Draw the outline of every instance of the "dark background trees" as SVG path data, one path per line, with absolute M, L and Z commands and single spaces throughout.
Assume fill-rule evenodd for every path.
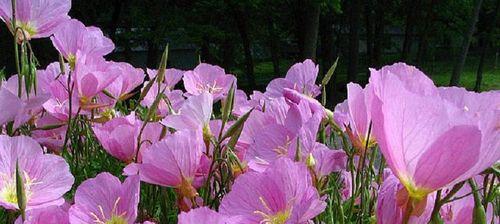
M 339 66 L 336 74 L 327 88 L 329 102 L 337 102 L 342 99 L 347 81 L 367 82 L 369 68 L 400 61 L 416 65 L 441 85 L 460 85 L 477 90 L 500 89 L 500 73 L 497 66 L 500 34 L 498 14 L 499 0 L 349 0 L 132 0 L 73 0 L 71 15 L 87 24 L 100 27 L 115 43 L 117 48 L 107 59 L 130 62 L 138 68 L 156 67 L 163 47 L 168 43 L 171 50 L 169 66 L 190 69 L 200 61 L 219 65 L 239 77 L 238 85 L 244 89 L 263 89 L 270 79 L 284 75 L 291 64 L 309 58 L 320 64 L 322 75 L 339 56 Z M 0 68 L 5 67 L 8 75 L 13 73 L 11 38 L 5 25 L 0 27 Z M 35 40 L 33 45 L 42 68 L 57 58 L 57 53 L 52 48 L 49 40 Z

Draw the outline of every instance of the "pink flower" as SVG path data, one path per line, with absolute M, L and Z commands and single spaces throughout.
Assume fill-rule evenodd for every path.
M 52 42 L 55 47 L 71 65 L 74 65 L 77 59 L 76 56 L 78 50 L 85 55 L 89 55 L 93 57 L 102 57 L 112 52 L 115 47 L 113 43 L 109 38 L 105 37 L 100 29 L 96 27 L 85 27 L 85 25 L 76 19 L 72 19 L 67 21 L 60 26 L 58 28 L 51 38 Z
M 118 117 L 111 120 L 103 124 L 97 124 L 92 128 L 97 138 L 107 152 L 114 157 L 124 162 L 131 162 L 135 158 L 137 151 L 137 137 L 139 133 L 141 126 L 141 121 L 136 120 L 134 112 L 126 117 Z
M 345 151 L 341 150 L 333 150 L 322 144 L 318 143 L 319 147 L 315 148 L 311 154 L 310 154 L 315 161 L 315 163 L 313 167 L 318 179 L 327 176 L 333 172 L 339 172 L 346 169 L 347 157 Z M 307 160 L 307 157 L 305 157 L 304 160 Z
M 186 129 L 195 130 L 200 130 L 209 131 L 209 123 L 211 116 L 212 112 L 212 108 L 213 98 L 211 94 L 206 92 L 204 92 L 199 95 L 189 97 L 184 103 L 179 110 L 178 114 L 169 115 L 163 119 L 161 123 L 167 127 L 171 127 L 177 130 L 182 130 Z
M 26 216 L 26 220 L 23 222 L 20 216 L 16 221 L 15 224 L 70 224 L 69 220 L 68 211 L 69 207 L 63 206 L 50 206 L 44 208 L 32 210 L 27 212 Z
M 4 124 L 10 121 L 14 121 L 13 127 L 17 128 L 32 119 L 36 116 L 42 112 L 42 105 L 49 99 L 50 95 L 44 93 L 40 93 L 37 95 L 35 95 L 33 90 L 29 97 L 23 88 L 21 92 L 21 98 L 18 97 L 18 76 L 14 75 L 5 83 L 0 87 L 0 108 L 5 108 L 5 113 L 3 110 L 0 116 L 0 124 Z
M 245 92 L 241 90 L 236 90 L 235 95 L 235 101 L 233 107 L 233 114 L 237 116 L 241 116 L 253 108 L 256 110 L 258 110 L 262 111 L 262 108 L 266 100 L 268 100 L 266 96 L 262 93 L 258 91 L 254 91 L 252 95 L 250 95 L 250 99 L 249 100 Z
M 370 84 L 374 92 L 371 113 L 373 124 L 373 131 L 382 152 L 393 172 L 407 189 L 409 197 L 416 201 L 422 201 L 430 193 L 436 190 L 471 177 L 463 175 L 475 165 L 479 158 L 482 134 L 475 121 L 468 118 L 464 111 L 450 105 L 438 95 L 436 87 L 431 86 L 433 82 L 427 83 L 425 75 L 413 67 L 397 65 L 384 67 L 379 71 L 371 70 Z
M 69 103 L 70 103 L 68 90 L 68 84 L 67 82 L 70 68 L 68 64 L 65 64 L 65 73 L 62 75 L 59 62 L 53 62 L 44 70 L 37 70 L 37 77 L 39 92 L 51 95 L 50 99 L 43 104 L 43 108 L 50 114 L 56 118 L 61 121 L 66 121 L 69 116 Z M 72 116 L 75 116 L 79 108 L 79 104 L 77 94 L 73 94 L 73 97 L 71 101 L 72 105 L 71 109 L 72 111 Z M 72 81 L 69 85 L 72 86 L 74 82 Z
M 315 84 L 316 79 L 319 71 L 319 68 L 312 60 L 308 59 L 301 63 L 297 63 L 290 68 L 287 73 L 285 78 L 279 78 L 272 80 L 269 84 L 266 89 L 266 95 L 273 98 L 282 96 L 285 88 L 293 89 L 297 91 L 310 97 L 317 97 L 320 93 L 320 87 Z
M 204 92 L 212 93 L 214 101 L 224 98 L 227 93 L 232 85 L 236 85 L 236 79 L 233 75 L 229 75 L 225 73 L 224 69 L 218 66 L 201 63 L 194 70 L 185 72 L 183 78 L 184 86 L 187 92 L 192 95 L 199 95 Z
M 404 208 L 406 200 L 399 198 L 400 191 L 404 191 L 404 187 L 394 175 L 389 175 L 384 181 L 382 185 L 378 195 L 376 212 L 377 220 L 377 224 L 397 224 L 402 223 L 405 209 Z M 422 214 L 418 216 L 414 215 L 410 216 L 409 222 L 414 224 L 427 223 L 430 219 L 434 203 L 434 194 L 432 197 L 426 198 L 420 209 Z
M 128 177 L 123 183 L 116 177 L 108 173 L 100 173 L 94 178 L 89 179 L 83 182 L 77 189 L 75 195 L 75 203 L 69 210 L 69 215 L 70 223 L 75 224 L 100 223 L 123 223 L 134 224 L 137 217 L 137 210 L 140 194 L 140 180 L 137 175 Z
M 82 53 L 79 50 L 76 54 L 77 59 L 73 75 L 74 75 L 75 81 L 76 91 L 78 95 L 80 104 L 84 108 L 86 108 L 93 104 L 91 99 L 98 94 L 107 87 L 117 78 L 119 74 L 110 72 L 110 64 L 102 58 L 96 57 L 91 57 Z
M 167 87 L 167 89 L 172 90 L 173 90 L 176 84 L 182 79 L 185 72 L 185 71 L 177 69 L 171 68 L 170 69 L 166 69 L 163 82 Z M 150 80 L 155 77 L 156 77 L 158 71 L 156 70 L 151 69 L 147 69 L 147 73 Z
M 349 83 L 347 86 L 348 98 L 340 105 L 336 106 L 334 113 L 334 117 L 336 120 L 338 126 L 346 131 L 353 145 L 359 153 L 363 152 L 366 146 L 368 140 L 368 147 L 372 147 L 376 142 L 372 132 L 368 137 L 368 132 L 371 120 L 370 109 L 373 96 L 373 92 L 369 83 L 364 90 L 359 84 Z
M 181 107 L 184 103 L 185 99 L 183 95 L 184 93 L 180 90 L 168 90 L 168 87 L 163 94 L 165 96 L 164 100 L 160 100 L 157 111 L 157 115 L 164 117 L 173 112 L 177 112 Z M 141 106 L 142 105 L 146 107 L 150 107 L 156 99 L 158 92 L 158 84 L 155 82 L 150 89 L 144 98 L 141 102 Z M 166 87 L 165 84 L 160 84 L 160 91 Z M 143 86 L 145 86 L 150 82 L 146 81 Z M 170 105 L 167 104 L 168 101 Z M 144 91 L 144 87 L 143 89 L 142 91 Z
M 342 200 L 345 201 L 352 197 L 352 181 L 353 179 L 350 172 L 344 170 L 342 171 L 341 172 L 340 177 L 342 185 L 340 189 L 339 188 L 341 197 Z
M 10 210 L 18 209 L 18 205 L 16 193 L 16 161 L 18 162 L 20 171 L 24 179 L 24 187 L 26 194 L 26 209 L 29 210 L 47 207 L 53 205 L 60 205 L 64 203 L 63 195 L 71 189 L 74 179 L 70 172 L 69 167 L 65 160 L 61 157 L 49 154 L 44 154 L 42 149 L 37 142 L 30 138 L 25 136 L 12 137 L 4 136 L 0 136 L 0 161 L 2 161 L 0 168 L 0 206 Z
M 142 164 L 139 164 L 139 173 L 142 181 L 153 184 L 176 188 L 178 194 L 180 199 L 185 198 L 192 199 L 196 197 L 197 193 L 193 185 L 201 161 L 202 153 L 204 149 L 204 145 L 201 134 L 197 132 L 185 130 L 186 131 L 178 131 L 159 142 L 153 145 L 147 150 L 143 152 Z
M 470 177 L 480 173 L 495 163 L 500 160 L 500 133 L 500 129 L 498 128 L 500 123 L 500 91 L 493 91 L 478 93 L 470 92 L 463 88 L 453 87 L 440 87 L 438 89 L 440 96 L 460 109 L 463 110 L 468 117 L 478 122 L 482 134 L 481 143 L 481 147 L 478 162 L 465 175 Z
M 22 113 L 24 106 L 23 101 L 15 94 L 3 87 L 0 87 L 0 107 L 3 108 L 1 113 L 0 114 L 0 125 L 2 125 L 10 121 L 13 121 L 18 114 L 22 114 Z
M 130 97 L 128 94 L 130 93 L 137 87 L 143 83 L 145 75 L 142 69 L 135 68 L 131 65 L 127 63 L 119 62 L 112 62 L 110 68 L 111 72 L 117 74 L 117 78 L 105 89 L 117 100 L 124 100 Z
M 68 13 L 71 7 L 71 0 L 16 0 L 16 25 L 22 29 L 24 33 L 17 33 L 20 40 L 24 39 L 25 34 L 27 40 L 33 38 L 42 38 L 47 37 L 53 34 L 55 30 L 55 28 L 65 21 L 69 19 Z M 0 17 L 7 25 L 9 29 L 13 32 L 11 24 L 12 16 L 12 5 L 10 0 L 2 0 L 0 3 Z
M 39 128 L 49 128 L 45 130 L 41 129 L 32 131 L 32 138 L 36 140 L 40 145 L 47 147 L 49 151 L 61 153 L 64 142 L 67 127 L 64 122 L 57 119 L 49 114 L 47 114 L 40 118 L 37 122 L 36 126 Z
M 226 224 L 239 223 L 242 221 L 237 217 L 231 217 L 219 214 L 215 211 L 211 210 L 207 207 L 201 207 L 199 208 L 193 209 L 188 212 L 181 212 L 178 217 L 178 224 Z
M 224 197 L 219 208 L 222 215 L 241 216 L 243 223 L 306 223 L 322 212 L 326 208 L 326 203 L 320 199 L 318 193 L 312 184 L 310 175 L 306 167 L 302 164 L 294 162 L 287 158 L 283 158 L 276 161 L 267 169 L 263 173 L 251 172 L 243 174 L 237 178 L 230 192 Z

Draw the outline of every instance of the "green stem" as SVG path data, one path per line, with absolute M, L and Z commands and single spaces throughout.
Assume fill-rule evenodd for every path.
M 12 29 L 14 37 L 13 41 L 14 43 L 14 55 L 17 73 L 18 75 L 18 97 L 21 97 L 22 91 L 22 81 L 20 75 L 21 77 L 21 71 L 19 63 L 19 56 L 17 38 L 17 33 L 16 14 L 16 0 L 12 0 L 11 2 L 12 6 Z

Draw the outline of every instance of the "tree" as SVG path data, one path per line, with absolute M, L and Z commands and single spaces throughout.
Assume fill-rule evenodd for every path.
M 311 59 L 316 60 L 316 51 L 318 39 L 319 20 L 320 12 L 320 5 L 319 1 L 315 0 L 304 0 L 304 9 L 303 19 L 304 23 L 302 28 L 304 33 L 304 44 L 303 51 L 301 55 L 302 59 Z
M 416 23 L 416 19 L 418 18 L 418 14 L 419 10 L 420 0 L 408 0 L 406 4 L 407 6 L 407 10 L 405 26 L 405 35 L 402 49 L 401 60 L 406 61 L 408 61 L 410 56 L 413 40 L 413 33 L 414 27 Z
M 247 17 L 248 17 L 246 11 L 242 9 L 240 5 L 236 3 L 231 0 L 225 0 L 225 2 L 236 24 L 242 43 L 244 51 L 245 63 L 245 71 L 247 78 L 248 84 L 253 87 L 257 86 L 256 85 L 254 74 L 254 66 L 252 54 L 251 49 L 251 43 L 249 33 Z
M 498 19 L 498 15 L 500 6 L 500 0 L 497 0 L 495 9 L 493 11 L 493 15 L 491 19 L 487 20 L 490 21 L 491 25 L 488 30 L 485 30 L 482 34 L 480 40 L 481 49 L 480 52 L 481 52 L 480 61 L 478 67 L 474 91 L 479 92 L 481 88 L 481 85 L 483 76 L 484 64 L 486 55 L 488 51 L 489 46 L 490 46 L 493 34 L 493 31 L 496 25 Z
M 359 56 L 359 41 L 360 35 L 359 37 L 360 27 L 360 13 L 362 5 L 360 0 L 353 0 L 349 3 L 349 45 L 348 64 L 348 68 L 347 72 L 348 76 L 348 80 L 354 82 L 357 80 L 358 70 L 357 71 Z
M 462 45 L 459 57 L 458 58 L 453 70 L 449 85 L 452 86 L 456 86 L 459 84 L 461 75 L 469 49 L 471 40 L 474 33 L 475 28 L 479 15 L 479 14 L 483 0 L 475 0 L 474 7 L 472 14 L 469 21 L 467 30 L 464 32 Z

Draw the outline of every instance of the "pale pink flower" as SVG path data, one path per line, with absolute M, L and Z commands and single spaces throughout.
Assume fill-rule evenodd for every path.
M 176 188 L 180 201 L 184 198 L 193 199 L 198 195 L 193 182 L 197 176 L 197 172 L 201 164 L 202 152 L 204 149 L 204 144 L 202 138 L 201 133 L 192 131 L 184 130 L 186 131 L 179 131 L 154 144 L 147 150 L 143 151 L 142 164 L 138 165 L 139 173 L 142 181 L 153 184 Z M 186 210 L 186 208 L 181 208 L 181 210 Z
M 398 224 L 402 223 L 405 210 L 404 207 L 407 204 L 400 204 L 407 202 L 402 198 L 398 198 L 400 191 L 404 191 L 404 187 L 399 181 L 397 177 L 393 175 L 389 175 L 384 181 L 378 194 L 376 213 L 377 219 L 377 224 Z M 433 194 L 432 196 L 424 199 L 425 200 L 420 211 L 421 215 L 411 215 L 408 223 L 413 224 L 428 223 L 431 217 L 432 210 L 434 205 L 434 199 L 435 195 Z
M 16 161 L 19 165 L 20 172 L 24 180 L 24 189 L 26 193 L 26 209 L 28 210 L 47 207 L 53 205 L 61 205 L 65 202 L 62 196 L 71 189 L 74 179 L 69 169 L 69 166 L 62 157 L 50 154 L 43 154 L 43 150 L 37 142 L 30 138 L 25 136 L 12 137 L 4 136 L 0 136 L 0 159 L 1 163 L 0 170 L 0 206 L 10 210 L 14 210 L 18 209 L 18 203 L 16 193 Z
M 227 94 L 232 84 L 236 89 L 236 78 L 232 75 L 226 74 L 223 68 L 209 64 L 201 63 L 194 70 L 185 72 L 183 78 L 184 86 L 188 94 L 195 95 L 199 95 L 205 92 L 211 93 L 213 96 L 213 100 L 216 101 L 224 98 Z
M 71 7 L 71 0 L 16 0 L 16 25 L 24 31 L 17 34 L 20 40 L 24 39 L 25 34 L 27 40 L 34 38 L 42 38 L 47 37 L 53 34 L 57 26 L 69 19 L 68 13 Z M 11 24 L 12 24 L 12 5 L 10 0 L 0 0 L 0 19 L 6 23 L 9 29 L 13 32 Z
M 165 73 L 163 82 L 166 86 L 168 90 L 173 90 L 176 84 L 180 82 L 182 80 L 183 76 L 186 71 L 181 70 L 172 68 L 165 70 Z M 156 70 L 151 69 L 147 69 L 147 73 L 150 80 L 155 77 L 156 77 L 158 71 Z
M 62 206 L 51 206 L 39 209 L 35 209 L 27 212 L 26 217 L 26 221 L 25 219 L 23 223 L 21 216 L 16 220 L 15 224 L 70 224 L 69 219 L 68 212 L 69 206 L 64 205 Z
M 186 129 L 193 130 L 200 130 L 209 131 L 209 122 L 211 118 L 213 102 L 213 98 L 211 94 L 206 92 L 204 92 L 199 95 L 194 96 L 190 96 L 183 104 L 179 110 L 177 114 L 168 115 L 160 122 L 165 126 L 173 128 L 177 130 L 182 130 Z
M 105 37 L 102 31 L 96 27 L 85 27 L 85 25 L 76 19 L 72 19 L 67 21 L 60 26 L 58 28 L 51 38 L 52 42 L 55 47 L 64 57 L 70 64 L 74 65 L 77 59 L 76 55 L 79 50 L 82 54 L 91 56 L 92 57 L 102 57 L 112 52 L 115 47 L 113 43 L 109 38 Z
M 480 150 L 482 134 L 476 121 L 467 117 L 465 112 L 448 103 L 439 96 L 437 89 L 427 77 L 413 67 L 398 64 L 391 66 L 386 66 L 379 71 L 371 70 L 370 84 L 374 92 L 371 113 L 373 124 L 373 132 L 379 146 L 389 166 L 407 190 L 409 197 L 417 201 L 422 201 L 430 193 L 436 190 L 469 178 L 466 174 L 478 161 Z
M 272 80 L 269 84 L 266 89 L 266 95 L 273 98 L 283 96 L 283 90 L 287 88 L 295 90 L 310 97 L 317 97 L 320 93 L 320 87 L 315 84 L 316 79 L 319 71 L 319 67 L 312 60 L 308 59 L 301 63 L 297 63 L 290 68 L 287 73 L 285 78 L 279 78 Z
M 239 217 L 232 217 L 224 215 L 212 210 L 207 207 L 201 207 L 199 208 L 193 209 L 188 212 L 181 212 L 178 217 L 178 224 L 227 224 L 240 223 Z
M 71 224 L 106 223 L 134 224 L 137 217 L 137 213 L 140 194 L 140 180 L 137 175 L 128 177 L 123 183 L 116 177 L 108 173 L 100 173 L 94 178 L 88 179 L 81 184 L 76 191 L 75 196 L 75 202 L 69 210 L 69 219 Z
M 241 216 L 241 223 L 294 223 L 303 224 L 307 223 L 325 209 L 326 203 L 321 200 L 318 193 L 312 184 L 311 177 L 307 168 L 303 164 L 294 162 L 287 158 L 283 158 L 276 161 L 262 173 L 252 172 L 248 172 L 243 174 L 237 178 L 230 192 L 224 197 L 219 208 L 222 215 Z

